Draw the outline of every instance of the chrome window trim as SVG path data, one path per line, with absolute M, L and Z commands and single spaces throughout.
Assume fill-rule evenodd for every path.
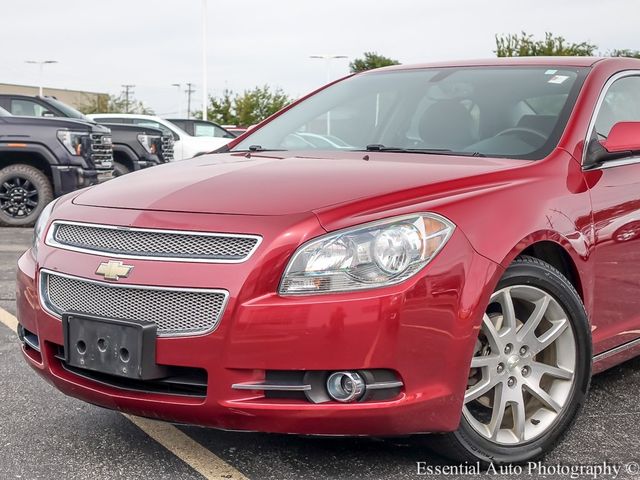
M 627 77 L 636 76 L 640 77 L 640 70 L 624 70 L 613 75 L 608 79 L 599 95 L 597 102 L 590 120 L 586 135 L 583 144 L 583 149 L 581 161 L 581 165 L 583 169 L 586 162 L 588 142 L 595 127 L 595 123 L 605 97 L 611 87 L 616 81 Z M 624 159 L 614 160 L 606 162 L 599 166 L 587 169 L 588 171 L 610 168 L 638 163 L 640 162 L 640 157 L 633 157 Z M 610 163 L 612 165 L 606 165 Z
M 78 281 L 96 284 L 105 287 L 163 291 L 187 292 L 217 294 L 222 294 L 224 297 L 217 320 L 213 326 L 208 330 L 195 333 L 191 332 L 166 334 L 158 333 L 157 337 L 161 338 L 184 337 L 195 337 L 209 334 L 215 331 L 218 327 L 226 310 L 229 298 L 229 291 L 222 289 L 208 289 L 184 287 L 171 287 L 127 284 L 123 284 L 100 281 L 63 273 L 43 268 L 39 270 L 38 283 L 39 303 L 42 309 L 50 315 L 60 320 L 63 318 L 44 300 L 49 298 L 45 293 L 45 283 L 43 280 L 43 274 L 48 275 L 54 275 Z
M 244 262 L 250 259 L 261 244 L 263 239 L 261 235 L 245 234 L 202 232 L 187 230 L 154 229 L 139 227 L 131 227 L 62 220 L 54 220 L 48 229 L 45 239 L 45 244 L 52 247 L 72 251 L 116 258 L 176 262 L 199 263 L 208 263 L 212 264 L 225 263 L 235 264 Z M 184 257 L 133 255 L 72 246 L 55 241 L 55 232 L 58 225 L 73 225 L 91 228 L 97 228 L 126 231 L 133 231 L 166 234 L 174 234 L 188 236 L 205 236 L 223 238 L 238 238 L 255 239 L 256 243 L 254 246 L 244 258 L 237 260 L 211 259 Z

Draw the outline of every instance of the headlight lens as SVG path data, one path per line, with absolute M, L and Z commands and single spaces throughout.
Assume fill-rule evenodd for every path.
M 36 259 L 38 250 L 40 243 L 44 241 L 44 237 L 45 229 L 48 223 L 54 207 L 57 201 L 57 199 L 46 205 L 40 214 L 35 224 L 33 237 L 32 244 L 32 252 L 34 257 Z
M 138 140 L 148 153 L 153 154 L 157 154 L 157 147 L 158 143 L 161 139 L 161 136 L 156 136 L 144 134 L 138 134 Z
M 70 154 L 75 155 L 81 156 L 84 152 L 85 139 L 89 137 L 87 132 L 80 132 L 65 130 L 60 130 L 56 133 L 59 140 L 66 148 Z
M 280 285 L 279 293 L 285 295 L 340 292 L 392 285 L 402 282 L 422 269 L 440 250 L 451 236 L 455 228 L 454 224 L 442 216 L 431 213 L 426 213 L 392 218 L 359 226 L 323 236 L 301 246 L 290 260 Z

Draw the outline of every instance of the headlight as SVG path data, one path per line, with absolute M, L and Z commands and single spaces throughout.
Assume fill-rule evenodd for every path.
M 427 264 L 440 250 L 452 235 L 456 225 L 438 214 L 425 213 L 392 218 L 347 229 L 318 238 L 303 245 L 294 254 L 287 267 L 280 285 L 279 293 L 283 295 L 340 292 L 392 285 L 403 281 L 415 274 Z
M 60 130 L 56 133 L 59 140 L 66 148 L 72 155 L 77 155 L 79 156 L 83 154 L 85 139 L 89 137 L 87 132 L 80 132 L 65 130 Z
M 157 143 L 161 140 L 161 136 L 156 136 L 144 134 L 138 134 L 138 140 L 148 153 L 153 154 L 157 154 L 158 152 Z
M 44 207 L 39 216 L 35 224 L 33 237 L 32 244 L 32 249 L 33 257 L 36 258 L 38 250 L 40 243 L 44 241 L 44 237 L 45 229 L 47 225 L 51 215 L 57 199 L 51 202 Z

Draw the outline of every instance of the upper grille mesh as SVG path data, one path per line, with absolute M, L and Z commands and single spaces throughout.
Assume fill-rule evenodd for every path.
M 152 257 L 181 260 L 220 261 L 242 261 L 247 259 L 257 245 L 260 238 L 252 236 L 232 236 L 208 235 L 166 232 L 147 230 L 136 230 L 107 228 L 98 226 L 56 222 L 53 235 L 54 241 L 62 246 L 74 247 L 108 255 L 124 255 L 140 257 Z
M 227 294 L 222 292 L 167 290 L 150 287 L 134 288 L 96 283 L 43 272 L 42 277 L 43 286 L 42 291 L 44 304 L 59 316 L 70 311 L 114 319 L 137 320 L 157 324 L 157 332 L 159 336 L 164 336 L 207 333 L 216 326 L 222 314 Z

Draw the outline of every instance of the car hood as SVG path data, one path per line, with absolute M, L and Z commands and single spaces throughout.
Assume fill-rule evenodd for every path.
M 424 195 L 428 189 L 444 182 L 468 178 L 523 165 L 526 161 L 516 160 L 431 155 L 343 152 L 320 157 L 301 156 L 289 152 L 281 157 L 264 154 L 211 154 L 184 161 L 159 166 L 126 175 L 83 191 L 74 199 L 74 203 L 89 206 L 146 210 L 248 215 L 283 215 L 313 211 L 325 207 L 404 191 L 409 198 Z
M 19 116 L 11 116 L 2 117 L 2 121 L 10 125 L 23 126 L 38 126 L 64 128 L 71 130 L 76 130 L 80 131 L 85 130 L 94 131 L 102 133 L 108 133 L 110 129 L 97 125 L 90 121 L 85 121 L 77 119 L 64 118 L 60 117 L 41 117 Z

